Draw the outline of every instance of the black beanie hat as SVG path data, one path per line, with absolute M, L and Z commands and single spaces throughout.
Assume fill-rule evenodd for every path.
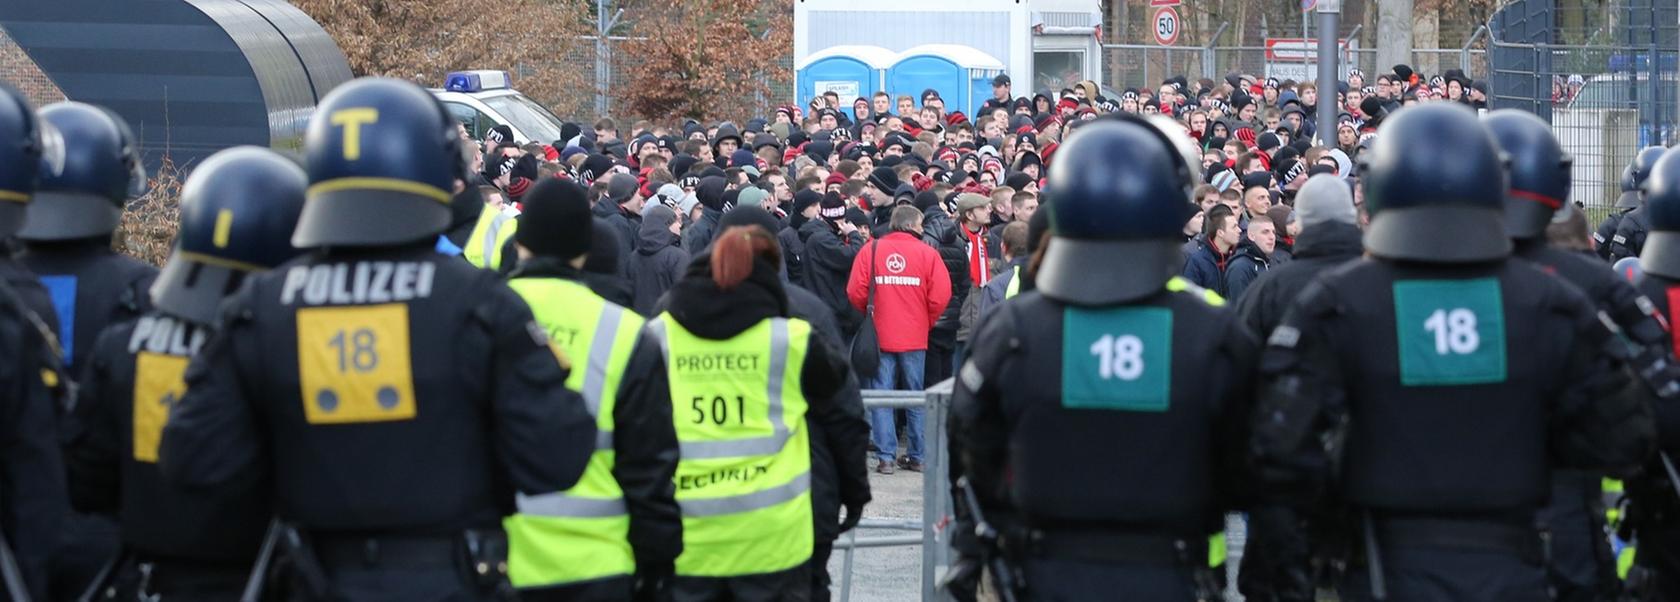
M 618 277 L 619 251 L 619 235 L 615 226 L 600 218 L 592 218 L 590 230 L 592 234 L 588 254 L 583 268 L 583 272 Z
M 1005 185 L 1018 191 L 1024 190 L 1026 186 L 1034 181 L 1031 175 L 1021 172 L 1014 172 L 1005 177 Z
M 820 217 L 832 223 L 844 218 L 846 207 L 844 199 L 834 192 L 825 193 L 820 203 L 821 209 Z
M 895 171 L 889 167 L 885 166 L 881 166 L 873 169 L 868 177 L 868 183 L 872 184 L 882 192 L 890 195 L 899 187 L 900 180 Z
M 724 196 L 728 181 L 723 176 L 706 176 L 701 179 L 695 190 L 696 197 L 700 204 L 707 208 L 718 211 L 724 211 Z
M 939 196 L 930 190 L 919 192 L 915 197 L 913 203 L 916 208 L 926 214 L 930 209 L 939 203 Z
M 714 230 L 713 241 L 719 235 L 730 227 L 758 225 L 774 237 L 780 229 L 778 221 L 772 216 L 761 208 L 751 205 L 738 207 L 734 210 L 728 212 L 720 219 L 718 228 Z
M 581 128 L 578 124 L 570 122 L 566 122 L 562 124 L 560 132 L 560 139 L 554 142 L 554 146 L 562 149 L 574 138 L 578 137 L 581 132 Z
M 612 158 L 602 154 L 590 154 L 581 165 L 578 174 L 581 181 L 586 185 L 591 184 L 608 173 L 613 167 Z
M 571 259 L 589 251 L 592 245 L 591 210 L 586 191 L 572 182 L 557 178 L 543 178 L 523 196 L 523 212 L 519 218 L 520 226 L 515 235 L 516 242 L 536 255 Z
M 685 154 L 678 154 L 671 159 L 668 164 L 669 169 L 674 176 L 680 178 L 686 176 L 690 170 L 698 161 L 695 157 Z
M 823 196 L 821 193 L 807 189 L 803 189 L 793 195 L 792 215 L 799 215 L 807 208 L 822 202 Z
M 540 178 L 539 165 L 535 155 L 527 154 L 518 158 L 512 167 L 509 173 L 511 178 L 524 178 L 532 180 Z

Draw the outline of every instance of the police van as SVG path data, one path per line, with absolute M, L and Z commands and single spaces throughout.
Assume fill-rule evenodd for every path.
M 477 70 L 448 73 L 444 88 L 430 90 L 452 115 L 465 126 L 474 139 L 483 140 L 486 132 L 498 125 L 506 125 L 512 129 L 514 141 L 522 142 L 537 142 L 547 144 L 560 139 L 562 121 L 540 104 L 511 88 L 509 75 L 506 71 Z

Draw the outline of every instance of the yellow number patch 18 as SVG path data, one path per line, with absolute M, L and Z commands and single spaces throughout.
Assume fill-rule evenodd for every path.
M 391 421 L 412 419 L 416 413 L 410 356 L 408 307 L 402 303 L 372 306 L 299 309 L 297 313 L 298 354 L 302 400 L 307 421 L 311 424 L 342 424 Z
M 167 422 L 170 408 L 185 392 L 184 374 L 190 358 L 146 352 L 141 352 L 136 356 L 135 379 L 133 397 L 133 458 L 139 462 L 157 463 L 161 433 Z

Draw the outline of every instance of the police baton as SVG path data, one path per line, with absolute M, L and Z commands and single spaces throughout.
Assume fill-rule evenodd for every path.
M 17 565 L 11 549 L 3 533 L 0 533 L 0 581 L 3 581 L 6 593 L 14 602 L 27 602 L 31 600 L 22 578 L 21 571 Z
M 998 590 L 997 595 L 1000 602 L 1016 602 L 1017 585 L 1011 568 L 999 552 L 1000 533 L 985 519 L 972 485 L 965 475 L 959 478 L 956 484 L 963 502 L 974 521 L 976 537 L 983 543 L 984 563 Z
M 276 550 L 280 544 L 280 540 L 285 526 L 278 517 L 271 519 L 257 558 L 254 564 L 240 598 L 240 602 L 256 602 L 260 600 L 272 566 Z
M 1659 450 L 1658 453 L 1664 467 L 1671 486 L 1678 496 L 1680 494 L 1680 471 L 1677 471 L 1675 465 L 1668 454 L 1664 451 Z
M 1366 555 L 1366 562 L 1369 573 L 1372 599 L 1380 601 L 1387 600 L 1386 583 L 1382 563 L 1380 550 L 1376 538 L 1374 522 L 1369 511 L 1362 511 L 1361 516 L 1363 539 Z

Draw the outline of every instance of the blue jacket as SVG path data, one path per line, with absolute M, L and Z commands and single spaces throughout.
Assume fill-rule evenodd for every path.
M 1245 241 L 1236 251 L 1226 265 L 1225 278 L 1225 288 L 1220 292 L 1233 301 L 1241 297 L 1243 293 L 1258 277 L 1270 268 L 1270 259 L 1252 243 Z
M 1225 295 L 1224 276 L 1225 266 L 1232 256 L 1219 254 L 1203 235 L 1195 238 L 1196 250 L 1189 255 L 1181 275 L 1195 285 Z

